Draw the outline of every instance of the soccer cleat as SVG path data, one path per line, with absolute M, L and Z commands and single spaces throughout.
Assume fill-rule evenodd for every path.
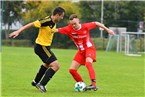
M 37 83 L 36 83 L 34 79 L 31 83 L 32 86 L 36 86 Z
M 40 91 L 45 93 L 47 91 L 45 87 L 46 86 L 44 86 L 39 83 L 35 86 L 40 90 Z
M 86 90 L 92 90 L 97 91 L 98 89 L 98 87 L 91 85 L 90 85 L 86 87 Z

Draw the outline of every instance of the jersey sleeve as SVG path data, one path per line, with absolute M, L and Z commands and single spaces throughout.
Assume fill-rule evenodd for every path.
M 33 23 L 35 27 L 40 28 L 40 27 L 49 26 L 49 22 L 51 21 L 50 17 L 46 17 L 46 18 L 34 21 Z
M 67 34 L 69 31 L 69 29 L 67 25 L 66 27 L 58 28 L 58 33 L 63 34 Z
M 34 26 L 38 28 L 42 27 L 41 26 L 41 24 L 39 20 L 37 20 L 33 22 Z
M 88 29 L 89 30 L 90 30 L 96 27 L 96 23 L 94 22 L 88 22 L 90 23 L 86 23 L 85 25 Z

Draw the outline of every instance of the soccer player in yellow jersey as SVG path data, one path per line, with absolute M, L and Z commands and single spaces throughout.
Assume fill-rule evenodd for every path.
M 52 41 L 54 32 L 55 32 L 56 27 L 56 23 L 60 21 L 64 17 L 65 11 L 62 7 L 56 7 L 51 15 L 43 19 L 34 21 L 34 22 L 29 23 L 18 30 L 13 32 L 9 34 L 9 37 L 13 37 L 14 38 L 18 36 L 21 32 L 27 29 L 32 27 L 36 27 L 39 28 L 39 32 L 35 42 L 34 49 L 35 52 L 40 58 L 43 62 L 44 64 L 41 65 L 39 70 L 35 78 L 32 82 L 32 86 L 36 86 L 41 92 L 45 92 L 47 91 L 45 87 L 48 82 L 53 76 L 57 71 L 58 70 L 60 65 L 59 64 L 57 60 L 57 59 L 54 54 L 51 50 L 50 48 Z

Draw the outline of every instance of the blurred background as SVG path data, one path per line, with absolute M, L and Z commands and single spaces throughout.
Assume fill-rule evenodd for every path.
M 49 15 L 51 15 L 51 13 L 55 7 L 59 6 L 63 7 L 66 11 L 64 19 L 60 21 L 57 25 L 57 28 L 65 26 L 68 24 L 68 18 L 70 14 L 75 13 L 80 17 L 81 23 L 96 21 L 103 23 L 106 27 L 122 27 L 126 28 L 126 31 L 131 32 L 136 32 L 140 31 L 145 32 L 144 21 L 145 23 L 145 1 L 125 1 L 120 0 L 120 1 L 113 0 L 111 1 L 107 0 L 89 1 L 91 0 L 86 1 L 76 0 L 67 0 L 63 1 L 55 0 L 56 1 L 50 0 L 42 0 L 38 1 L 28 0 L 17 1 L 5 0 L 7 1 L 4 0 L 0 1 L 1 5 L 1 17 L 0 15 L 1 23 L 1 45 L 4 46 L 22 46 L 29 47 L 33 46 L 38 30 L 37 28 L 32 28 L 25 31 L 15 39 L 9 39 L 8 34 L 16 30 L 17 30 L 24 25 L 28 23 L 45 17 Z M 107 33 L 104 31 L 100 29 L 96 28 L 97 29 L 91 30 L 91 37 L 98 49 L 102 50 L 106 49 L 109 37 Z M 72 48 L 76 48 L 72 42 L 66 35 L 55 34 L 53 41 L 53 47 L 56 48 L 63 48 L 67 49 Z M 137 40 L 140 44 L 144 44 L 144 40 L 143 38 L 143 42 L 140 43 L 141 40 Z M 138 49 L 140 49 L 141 45 L 140 46 L 139 44 Z M 116 48 L 113 49 L 116 50 Z

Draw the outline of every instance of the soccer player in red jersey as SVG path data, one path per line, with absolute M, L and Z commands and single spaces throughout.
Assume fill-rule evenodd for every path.
M 97 26 L 107 31 L 108 33 L 113 35 L 114 33 L 114 32 L 106 27 L 102 24 L 98 22 L 92 22 L 81 24 L 80 23 L 78 18 L 76 14 L 73 14 L 69 16 L 70 24 L 67 26 L 60 28 L 56 29 L 56 32 L 58 32 L 62 34 L 67 34 L 71 40 L 75 43 L 78 49 L 78 51 L 75 56 L 70 67 L 69 71 L 72 76 L 76 81 L 77 82 L 83 82 L 83 80 L 81 76 L 77 71 L 79 68 L 79 67 L 83 65 L 86 66 L 87 69 L 90 77 L 91 83 L 91 85 L 86 87 L 87 90 L 93 90 L 95 91 L 99 88 L 96 85 L 96 74 L 94 69 L 92 65 L 93 62 L 96 62 L 96 50 L 94 45 L 90 37 L 90 33 L 89 31 Z

